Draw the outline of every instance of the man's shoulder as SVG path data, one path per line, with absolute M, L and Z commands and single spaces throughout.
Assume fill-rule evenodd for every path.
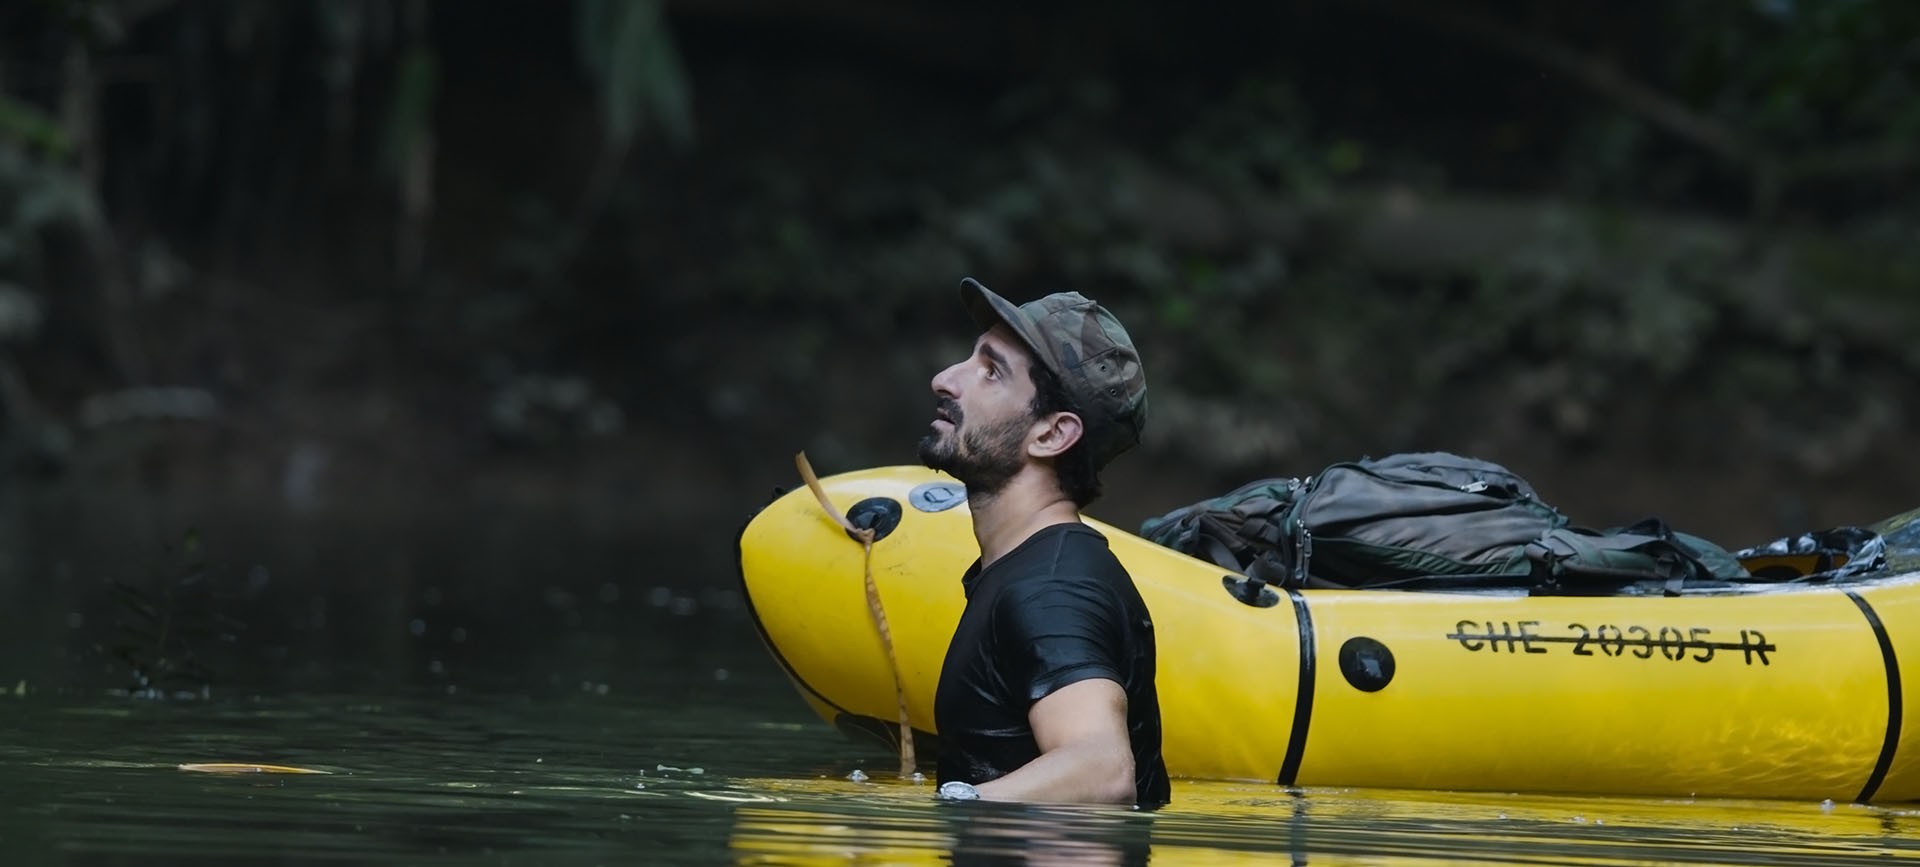
M 1040 532 L 1051 535 L 1045 545 L 1035 546 L 1023 562 L 1009 565 L 1002 602 L 1006 605 L 1023 605 L 1047 597 L 1108 598 L 1123 587 L 1132 590 L 1131 576 L 1109 548 L 1104 537 L 1091 527 L 1075 524 L 1050 527 Z
M 1025 578 L 1083 573 L 1100 573 L 1124 569 L 1112 553 L 1107 537 L 1084 523 L 1074 522 L 1052 525 L 1037 531 L 994 566 L 1004 573 Z
M 1110 556 L 1110 543 L 1106 536 L 1084 522 L 1074 521 L 1051 525 L 1036 531 L 1022 547 L 1028 550 L 1034 557 L 1058 557 L 1064 552 L 1078 554 L 1087 554 L 1097 551 L 1106 556 Z
M 1094 528 L 1083 523 L 1060 525 L 1058 571 L 1065 573 L 1080 573 L 1090 578 L 1101 578 L 1115 576 L 1128 576 L 1128 572 L 1113 551 L 1109 539 Z

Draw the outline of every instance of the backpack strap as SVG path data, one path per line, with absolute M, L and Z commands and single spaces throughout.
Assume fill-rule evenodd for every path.
M 1292 498 L 1300 486 L 1299 479 L 1273 478 L 1253 481 L 1225 495 L 1186 506 L 1142 523 L 1140 535 L 1156 543 L 1193 556 L 1207 559 L 1224 568 L 1242 572 L 1250 568 L 1263 552 L 1275 550 L 1285 545 L 1287 532 L 1283 527 Z
M 1689 564 L 1693 572 L 1691 577 L 1736 580 L 1750 577 L 1746 570 L 1732 554 L 1709 540 L 1673 529 L 1668 523 L 1658 517 L 1650 517 L 1612 532 L 1657 537 L 1678 552 Z
M 1209 534 L 1202 533 L 1198 535 L 1196 541 L 1202 551 L 1210 561 L 1225 568 L 1236 569 L 1241 568 L 1237 565 L 1238 559 L 1231 548 L 1217 537 Z
M 1618 585 L 1648 580 L 1664 582 L 1666 594 L 1677 595 L 1687 578 L 1712 573 L 1669 534 L 1623 532 L 1596 535 L 1566 526 L 1551 530 L 1525 547 L 1525 556 L 1531 563 L 1536 592 L 1543 594 L 1574 592 L 1590 589 L 1589 583 L 1602 583 L 1608 592 Z

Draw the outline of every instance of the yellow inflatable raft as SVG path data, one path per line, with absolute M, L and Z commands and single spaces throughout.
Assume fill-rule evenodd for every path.
M 1920 670 L 1920 570 L 1823 585 L 1766 585 L 1678 596 L 1532 597 L 1521 591 L 1288 590 L 1270 607 L 1251 606 L 1230 595 L 1221 569 L 1090 519 L 1129 570 L 1156 621 L 1166 764 L 1174 777 L 1274 782 L 1280 785 L 1890 801 L 1920 800 L 1920 734 L 1904 720 L 1903 702 Z M 887 734 L 898 716 L 895 673 L 871 617 L 864 580 L 869 568 L 891 631 L 906 708 L 918 739 L 934 737 L 934 692 L 945 648 L 965 602 L 958 577 L 977 555 L 962 487 L 922 467 L 894 467 L 831 476 L 821 483 L 837 509 L 885 531 L 867 554 L 804 487 L 769 503 L 742 531 L 739 554 L 746 597 L 769 648 L 815 711 L 844 730 Z

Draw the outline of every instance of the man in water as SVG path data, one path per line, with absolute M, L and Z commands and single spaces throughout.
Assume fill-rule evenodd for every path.
M 970 278 L 962 282 L 961 298 L 983 332 L 968 358 L 935 375 L 936 416 L 918 451 L 923 462 L 964 482 L 980 557 L 961 578 L 968 600 L 945 657 L 934 706 L 940 740 L 939 781 L 941 798 L 1159 805 L 1169 800 L 1169 781 L 1162 759 L 1154 635 L 1147 608 L 1104 537 L 1080 521 L 1079 510 L 1100 494 L 1099 470 L 1138 441 L 1146 413 L 1144 370 L 1129 336 L 1111 312 L 1078 293 L 1057 293 L 1017 307 Z

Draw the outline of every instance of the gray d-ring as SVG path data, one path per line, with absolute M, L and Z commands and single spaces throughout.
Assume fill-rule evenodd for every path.
M 908 501 L 915 509 L 929 513 L 938 512 L 953 508 L 966 500 L 966 491 L 963 485 L 952 482 L 928 482 L 917 486 L 910 491 Z

